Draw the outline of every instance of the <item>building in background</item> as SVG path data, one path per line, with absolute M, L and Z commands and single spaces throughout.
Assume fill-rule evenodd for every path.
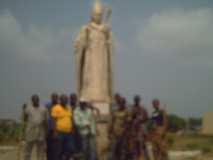
M 202 130 L 202 134 L 207 135 L 213 135 L 213 123 L 212 125 L 213 121 L 213 112 L 208 112 L 206 113 L 205 113 L 203 117 Z

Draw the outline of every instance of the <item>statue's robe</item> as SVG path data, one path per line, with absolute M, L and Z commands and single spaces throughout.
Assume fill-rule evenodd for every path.
M 79 34 L 75 43 L 75 49 L 77 68 L 77 77 L 79 97 L 92 102 L 103 102 L 110 103 L 112 94 L 112 54 L 112 35 L 110 29 L 103 24 L 98 25 L 92 22 L 82 28 Z

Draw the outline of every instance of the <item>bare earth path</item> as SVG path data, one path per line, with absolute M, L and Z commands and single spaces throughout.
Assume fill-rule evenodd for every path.
M 0 160 L 21 160 L 23 159 L 18 159 L 17 156 L 17 152 L 15 151 L 9 151 L 9 152 L 2 154 L 0 154 Z M 36 158 L 32 158 L 32 160 L 36 160 Z
M 1 153 L 0 156 L 0 160 L 18 160 L 17 156 L 17 152 L 15 151 L 10 151 L 6 153 Z
M 1 150 L 0 155 L 0 160 L 23 160 L 23 158 L 21 158 L 21 155 L 19 159 L 18 156 L 18 152 L 16 147 L 10 148 L 11 147 L 0 146 L 0 152 Z M 32 158 L 32 160 L 36 160 L 36 158 Z M 7 151 L 5 150 L 8 149 Z M 34 155 L 34 153 L 32 154 Z M 34 157 L 36 156 L 32 156 Z

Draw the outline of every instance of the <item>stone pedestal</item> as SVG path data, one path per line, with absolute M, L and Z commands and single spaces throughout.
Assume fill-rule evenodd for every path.
M 110 114 L 111 107 L 109 103 L 101 102 L 94 102 L 92 103 L 93 107 L 94 107 L 99 110 L 101 116 L 109 116 Z
M 109 146 L 108 131 L 110 119 L 110 112 L 111 108 L 110 104 L 97 102 L 95 103 L 93 103 L 93 108 L 94 106 L 97 110 L 98 108 L 99 114 L 96 118 L 97 122 L 97 137 L 96 135 L 97 150 L 98 160 L 107 160 L 107 156 L 109 151 Z

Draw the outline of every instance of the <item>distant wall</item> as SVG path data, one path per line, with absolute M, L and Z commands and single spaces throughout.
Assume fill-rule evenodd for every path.
M 213 135 L 213 112 L 207 112 L 209 113 L 205 113 L 203 117 L 202 132 L 202 134 L 207 135 Z

